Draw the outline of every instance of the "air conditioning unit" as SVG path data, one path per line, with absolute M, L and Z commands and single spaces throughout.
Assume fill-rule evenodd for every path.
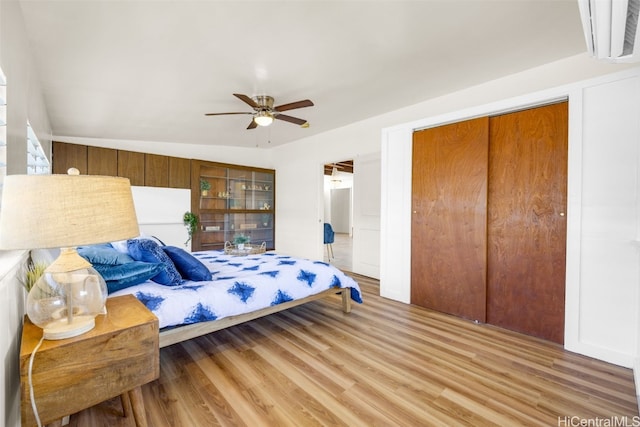
M 580 13 L 589 54 L 597 59 L 606 60 L 612 62 L 640 62 L 640 33 L 639 22 L 640 0 L 578 0 Z

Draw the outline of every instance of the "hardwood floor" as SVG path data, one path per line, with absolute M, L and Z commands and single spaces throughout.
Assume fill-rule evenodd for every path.
M 402 304 L 379 297 L 377 281 L 355 275 L 364 291 L 364 304 L 355 304 L 350 314 L 341 313 L 339 297 L 315 302 L 161 349 L 160 378 L 142 388 L 149 422 L 153 426 L 417 426 L 488 425 L 511 426 L 556 426 L 587 425 L 630 425 L 638 412 L 632 371 L 565 351 L 558 345 L 486 325 L 477 324 L 415 306 Z M 123 418 L 120 400 L 116 398 L 71 417 L 70 426 L 134 426 L 133 418 Z M 621 420 L 626 416 L 628 424 L 594 424 L 598 420 Z
M 334 242 L 332 245 L 332 251 L 328 252 L 325 244 L 324 253 L 324 262 L 329 263 L 342 270 L 351 271 L 352 269 L 353 238 L 347 233 L 335 233 Z M 329 258 L 329 253 L 332 253 L 333 257 Z

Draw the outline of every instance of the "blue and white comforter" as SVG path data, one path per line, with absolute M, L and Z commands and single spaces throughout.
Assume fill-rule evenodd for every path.
M 361 292 L 357 283 L 338 269 L 324 262 L 314 261 L 269 253 L 239 257 L 230 256 L 218 251 L 193 252 L 196 258 L 203 262 L 212 273 L 213 281 L 185 281 L 179 286 L 165 286 L 149 281 L 114 293 L 110 296 L 133 294 L 158 317 L 160 328 L 214 320 L 226 317 L 250 312 L 281 303 L 306 297 L 333 287 L 338 288 L 350 288 L 351 299 L 361 304 Z

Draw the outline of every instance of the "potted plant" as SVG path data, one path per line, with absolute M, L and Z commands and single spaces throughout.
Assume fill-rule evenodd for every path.
M 237 247 L 240 251 L 244 249 L 244 245 L 250 242 L 250 237 L 243 234 L 236 234 L 234 237 L 233 242 Z
M 197 231 L 198 223 L 198 216 L 193 213 L 188 211 L 184 213 L 183 220 L 184 225 L 187 227 L 188 234 L 188 238 L 185 243 L 185 247 L 192 238 L 193 234 Z
M 206 180 L 201 178 L 200 181 L 200 185 L 201 195 L 203 196 L 207 196 L 209 193 L 210 188 L 211 190 L 211 184 Z
M 44 273 L 45 269 L 49 266 L 45 263 L 39 262 L 35 262 L 30 259 L 25 269 L 24 277 L 21 281 L 28 293 L 31 289 Z

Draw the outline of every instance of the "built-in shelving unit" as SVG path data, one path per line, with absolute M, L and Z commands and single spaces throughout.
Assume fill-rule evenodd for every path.
M 265 241 L 267 250 L 275 248 L 274 236 L 275 204 L 275 170 L 263 169 L 193 160 L 192 165 L 192 204 L 192 212 L 199 217 L 199 228 L 193 237 L 192 250 L 222 250 L 226 241 L 232 242 L 236 234 L 243 234 L 249 237 L 252 244 L 260 245 Z

